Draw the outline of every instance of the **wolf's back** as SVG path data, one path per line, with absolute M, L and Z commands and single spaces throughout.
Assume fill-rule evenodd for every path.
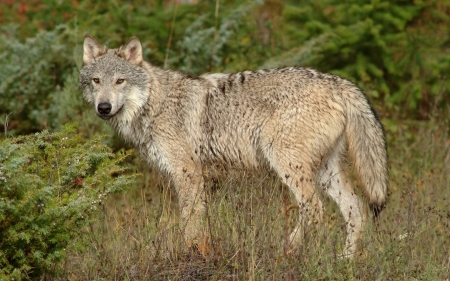
M 349 155 L 354 164 L 355 170 L 358 177 L 369 200 L 370 205 L 375 217 L 381 212 L 384 207 L 387 198 L 388 180 L 388 165 L 385 136 L 383 128 L 377 116 L 365 96 L 356 86 L 346 80 L 342 91 L 347 113 L 346 135 L 348 146 Z

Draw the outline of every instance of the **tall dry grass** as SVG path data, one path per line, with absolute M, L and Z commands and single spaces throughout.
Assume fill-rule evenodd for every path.
M 324 222 L 317 228 L 308 229 L 304 245 L 301 249 L 285 255 L 286 240 L 298 215 L 289 192 L 272 173 L 264 172 L 250 174 L 234 171 L 225 179 L 211 183 L 207 190 L 208 206 L 207 229 L 211 244 L 209 255 L 204 257 L 198 253 L 185 251 L 180 230 L 175 195 L 169 181 L 155 171 L 145 173 L 140 184 L 126 194 L 118 196 L 109 202 L 97 224 L 93 225 L 86 252 L 72 252 L 63 269 L 62 279 L 79 280 L 450 280 L 450 147 L 449 124 L 443 116 L 427 122 L 397 123 L 396 129 L 389 133 L 389 150 L 391 171 L 389 200 L 387 206 L 376 223 L 370 222 L 361 242 L 360 251 L 354 260 L 340 259 L 339 255 L 344 244 L 345 232 L 344 222 L 336 206 L 326 198 Z M 141 163 L 141 170 L 150 169 Z

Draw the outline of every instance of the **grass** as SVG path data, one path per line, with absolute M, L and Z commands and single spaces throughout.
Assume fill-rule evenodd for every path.
M 98 222 L 94 225 L 86 243 L 86 251 L 72 251 L 62 269 L 61 279 L 78 280 L 450 280 L 450 156 L 449 123 L 437 118 L 428 122 L 417 122 L 410 124 L 398 124 L 397 130 L 389 133 L 391 140 L 389 146 L 391 173 L 389 202 L 376 224 L 370 223 L 361 243 L 360 251 L 354 260 L 337 258 L 344 244 L 345 226 L 337 207 L 329 200 L 325 200 L 325 221 L 316 229 L 309 229 L 303 248 L 288 255 L 285 254 L 286 240 L 298 215 L 290 194 L 273 174 L 265 173 L 245 175 L 234 171 L 224 180 L 210 184 L 208 190 L 208 215 L 207 222 L 211 246 L 210 254 L 205 258 L 198 253 L 185 251 L 178 225 L 178 213 L 175 194 L 169 182 L 155 171 L 148 172 L 142 178 L 141 184 L 126 194 L 117 196 L 106 205 Z M 150 169 L 141 163 L 141 171 Z M 405 129 L 413 134 L 405 134 Z

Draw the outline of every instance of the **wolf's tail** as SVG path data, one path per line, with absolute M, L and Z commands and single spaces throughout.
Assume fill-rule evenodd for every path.
M 370 205 L 375 217 L 384 209 L 387 198 L 388 182 L 388 163 L 384 130 L 375 112 L 362 92 L 355 86 L 349 82 L 344 88 L 343 95 L 345 102 L 347 115 L 346 136 L 349 149 L 349 155 L 354 164 L 355 171 L 369 200 Z

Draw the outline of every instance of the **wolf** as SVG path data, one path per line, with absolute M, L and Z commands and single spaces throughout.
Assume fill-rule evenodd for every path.
M 274 171 L 294 195 L 299 209 L 299 221 L 289 237 L 291 250 L 302 244 L 306 224 L 318 223 L 322 220 L 323 208 L 319 193 L 326 193 L 336 202 L 346 222 L 347 235 L 343 255 L 349 257 L 353 256 L 368 216 L 367 207 L 355 192 L 347 171 L 351 163 L 375 218 L 386 204 L 388 186 L 388 163 L 384 130 L 375 112 L 361 90 L 350 81 L 334 75 L 321 73 L 311 68 L 293 67 L 242 72 L 231 74 L 222 73 L 195 75 L 161 69 L 143 60 L 143 46 L 137 37 L 132 37 L 119 49 L 109 49 L 87 33 L 84 39 L 83 50 L 83 64 L 79 76 L 79 86 L 86 101 L 94 106 L 96 114 L 107 122 L 128 142 L 134 145 L 144 159 L 169 175 L 174 184 L 178 197 L 181 214 L 181 224 L 187 248 L 201 245 L 205 234 L 203 220 L 205 213 L 204 170 L 215 164 L 243 168 L 257 168 L 265 165 Z

